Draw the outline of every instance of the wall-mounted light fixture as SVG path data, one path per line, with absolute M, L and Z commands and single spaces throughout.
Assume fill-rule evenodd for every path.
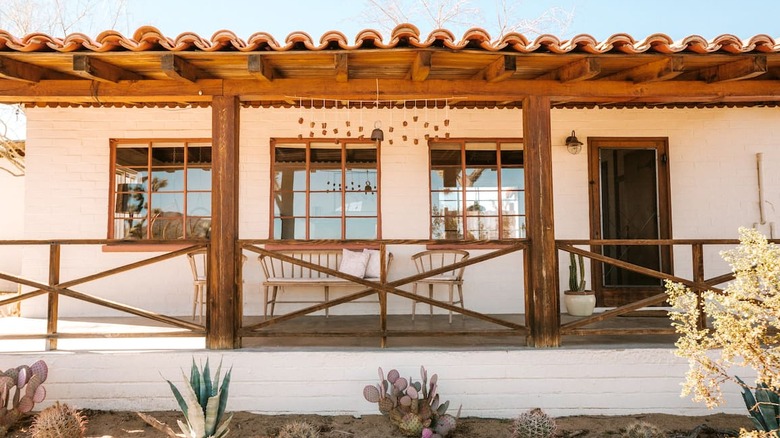
M 571 135 L 566 138 L 565 143 L 567 149 L 571 154 L 576 155 L 581 151 L 583 143 L 577 139 L 576 135 L 574 130 L 572 130 Z

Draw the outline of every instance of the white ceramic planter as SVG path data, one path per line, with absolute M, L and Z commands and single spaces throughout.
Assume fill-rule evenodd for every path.
M 588 316 L 592 315 L 596 301 L 593 291 L 564 291 L 564 301 L 567 311 L 567 313 L 573 316 Z

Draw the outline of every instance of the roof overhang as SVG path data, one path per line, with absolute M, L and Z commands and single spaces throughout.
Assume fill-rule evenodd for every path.
M 473 29 L 457 42 L 448 31 L 436 30 L 423 41 L 415 27 L 403 24 L 394 30 L 387 44 L 376 31 L 366 30 L 359 33 L 353 46 L 338 32 L 326 33 L 316 45 L 307 34 L 292 33 L 282 46 L 267 34 L 257 33 L 245 41 L 226 31 L 218 32 L 209 41 L 191 33 L 171 40 L 152 28 L 140 28 L 131 39 L 114 32 L 103 32 L 95 41 L 77 33 L 62 39 L 36 33 L 20 39 L 0 30 L 0 102 L 36 105 L 111 105 L 134 106 L 159 105 L 208 105 L 214 95 L 237 95 L 245 105 L 279 106 L 284 105 L 322 106 L 330 102 L 346 104 L 379 102 L 383 105 L 428 105 L 518 107 L 526 96 L 549 95 L 553 106 L 628 106 L 775 105 L 780 99 L 780 46 L 769 36 L 758 35 L 745 42 L 727 34 L 710 41 L 693 36 L 676 43 L 663 35 L 654 35 L 639 42 L 626 35 L 616 35 L 601 43 L 585 34 L 563 42 L 549 35 L 531 41 L 515 33 L 493 42 L 483 30 Z

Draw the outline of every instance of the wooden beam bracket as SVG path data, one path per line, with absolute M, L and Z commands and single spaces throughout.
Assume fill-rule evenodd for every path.
M 137 81 L 145 79 L 144 77 L 136 73 L 108 63 L 98 58 L 91 56 L 78 54 L 73 56 L 73 67 L 74 73 L 87 79 L 113 83 L 117 83 L 121 80 L 133 80 Z
M 335 59 L 336 81 L 339 82 L 348 82 L 349 78 L 348 61 L 348 55 L 345 53 L 342 53 L 335 55 Z
M 475 79 L 483 79 L 489 83 L 499 82 L 507 79 L 514 75 L 517 71 L 516 60 L 516 56 L 504 55 L 492 62 L 479 73 L 476 75 Z
M 273 67 L 265 55 L 251 54 L 247 60 L 247 66 L 249 73 L 256 78 L 266 82 L 273 81 L 275 76 Z
M 201 79 L 206 78 L 209 76 L 200 69 L 181 57 L 170 53 L 161 56 L 160 62 L 162 70 L 169 78 L 177 80 L 185 80 L 194 83 Z
M 415 57 L 414 61 L 411 68 L 410 74 L 412 81 L 418 82 L 425 81 L 429 75 L 431 67 L 432 52 L 419 52 Z

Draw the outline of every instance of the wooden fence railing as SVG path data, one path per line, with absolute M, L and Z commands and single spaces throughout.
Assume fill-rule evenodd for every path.
M 420 274 L 413 274 L 390 280 L 383 262 L 380 281 L 371 281 L 284 255 L 279 248 L 320 248 L 354 246 L 378 248 L 384 258 L 391 247 L 408 245 L 429 246 L 443 245 L 441 241 L 387 239 L 359 241 L 310 241 L 242 240 L 238 242 L 239 251 L 271 257 L 353 283 L 364 288 L 340 297 L 239 326 L 238 336 L 247 338 L 287 336 L 304 337 L 350 336 L 357 337 L 378 337 L 381 346 L 386 346 L 389 337 L 498 336 L 530 336 L 526 323 L 515 322 L 429 298 L 423 294 L 416 295 L 400 288 L 416 281 L 462 267 L 483 263 L 501 256 L 530 249 L 526 240 L 502 240 L 457 242 L 458 246 L 485 251 L 464 261 Z M 62 247 L 73 245 L 128 245 L 171 244 L 167 241 L 130 242 L 111 240 L 16 240 L 0 242 L 0 247 L 47 246 L 49 255 L 47 277 L 44 281 L 0 272 L 0 279 L 24 286 L 22 294 L 6 295 L 0 301 L 0 307 L 46 295 L 48 299 L 45 333 L 0 334 L 0 340 L 45 339 L 47 349 L 57 349 L 57 339 L 72 338 L 151 337 L 206 337 L 206 327 L 187 320 L 111 300 L 77 290 L 78 286 L 174 258 L 209 246 L 205 241 L 177 241 L 179 248 L 165 253 L 67 281 L 61 281 Z M 594 240 L 556 240 L 558 250 L 584 256 L 594 263 L 601 263 L 660 279 L 669 279 L 687 285 L 696 291 L 719 290 L 715 286 L 733 280 L 733 274 L 728 273 L 706 278 L 704 247 L 708 245 L 737 245 L 739 241 L 730 239 Z M 152 321 L 179 329 L 175 331 L 153 331 L 128 333 L 90 332 L 79 333 L 58 331 L 60 295 Z M 488 323 L 494 328 L 474 330 L 450 327 L 439 330 L 418 332 L 388 328 L 388 296 L 412 300 Z M 274 330 L 282 323 L 373 295 L 377 297 L 376 326 L 336 332 Z M 691 278 L 685 278 L 636 265 L 600 254 L 597 248 L 608 245 L 691 246 Z M 640 335 L 673 334 L 673 328 L 592 327 L 597 323 L 647 307 L 661 305 L 666 299 L 666 294 L 661 292 L 656 295 L 572 321 L 562 323 L 559 328 L 561 335 Z M 239 276 L 235 284 L 241 284 Z
M 243 250 L 274 258 L 366 287 L 342 297 L 277 316 L 272 316 L 258 323 L 244 326 L 239 330 L 239 337 L 266 337 L 281 336 L 310 337 L 333 336 L 378 337 L 382 347 L 386 346 L 388 337 L 404 337 L 415 336 L 426 337 L 480 335 L 485 336 L 528 336 L 528 330 L 526 326 L 482 313 L 456 306 L 420 295 L 415 295 L 398 287 L 423 279 L 451 271 L 455 269 L 480 263 L 508 254 L 524 250 L 527 246 L 527 242 L 518 240 L 491 240 L 466 242 L 469 248 L 493 249 L 490 252 L 420 274 L 409 275 L 399 279 L 388 281 L 385 263 L 381 264 L 381 271 L 380 281 L 370 281 L 284 255 L 281 251 L 265 249 L 264 246 L 291 248 L 307 248 L 312 249 L 346 245 L 354 247 L 366 246 L 379 248 L 383 261 L 387 256 L 388 247 L 400 245 L 442 245 L 442 241 L 424 240 L 387 240 L 351 241 L 288 241 L 266 240 L 242 240 L 239 245 Z M 387 295 L 391 295 L 427 304 L 493 324 L 501 328 L 489 330 L 470 331 L 453 329 L 418 332 L 406 330 L 392 330 L 387 327 Z M 273 330 L 274 326 L 280 323 L 309 315 L 315 312 L 352 302 L 374 294 L 378 296 L 379 305 L 376 328 L 326 333 L 319 331 L 278 332 Z M 457 242 L 461 247 L 465 242 Z
M 740 241 L 732 239 L 670 239 L 648 240 L 590 240 L 556 240 L 557 249 L 570 253 L 577 254 L 590 259 L 594 263 L 601 263 L 663 280 L 671 280 L 685 285 L 698 293 L 708 290 L 722 291 L 714 286 L 730 281 L 734 278 L 732 272 L 705 279 L 704 252 L 705 245 L 737 245 Z M 577 246 L 599 247 L 608 245 L 633 246 L 691 246 L 692 278 L 684 278 L 637 265 L 603 255 L 596 251 L 578 248 Z M 675 330 L 671 327 L 665 328 L 587 328 L 592 324 L 614 318 L 646 307 L 661 305 L 668 297 L 664 291 L 653 296 L 570 322 L 561 324 L 561 335 L 641 335 L 674 334 Z M 703 317 L 699 322 L 699 326 L 706 327 L 706 321 Z
M 155 256 L 64 282 L 59 281 L 62 263 L 62 247 L 73 245 L 111 245 L 120 244 L 129 247 L 133 245 L 170 244 L 170 241 L 143 241 L 133 242 L 113 240 L 16 240 L 12 241 L 0 241 L 0 247 L 49 246 L 48 280 L 36 280 L 0 272 L 0 279 L 19 284 L 33 289 L 0 301 L 0 307 L 44 295 L 48 296 L 46 333 L 0 334 L 0 340 L 45 339 L 47 350 L 57 349 L 57 340 L 67 338 L 178 337 L 205 336 L 205 326 L 196 323 L 103 298 L 96 295 L 78 291 L 74 287 L 177 257 L 181 257 L 192 251 L 209 246 L 202 241 L 177 241 L 177 244 L 188 246 Z M 61 295 L 178 328 L 180 331 L 163 331 L 120 333 L 105 332 L 63 333 L 58 330 L 59 316 L 59 299 Z

